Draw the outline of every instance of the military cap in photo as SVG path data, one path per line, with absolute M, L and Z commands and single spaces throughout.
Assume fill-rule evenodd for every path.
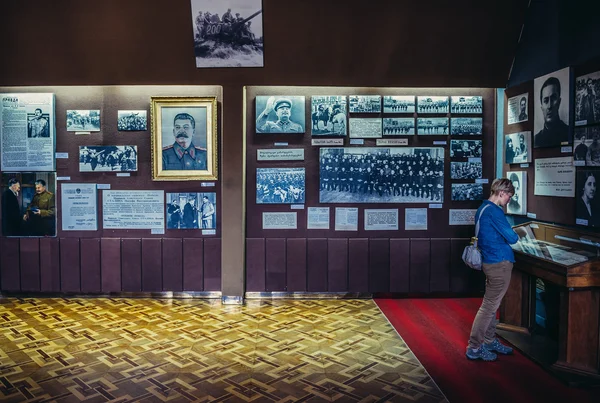
M 292 101 L 288 99 L 284 98 L 279 98 L 274 104 L 273 110 L 276 111 L 277 111 L 279 107 L 283 106 L 287 106 L 289 108 L 293 107 L 292 106 Z

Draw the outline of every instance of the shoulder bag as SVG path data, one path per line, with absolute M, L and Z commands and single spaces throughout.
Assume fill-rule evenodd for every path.
M 488 203 L 481 211 L 480 217 L 476 224 L 475 231 L 475 236 L 471 240 L 471 244 L 465 247 L 462 255 L 462 259 L 466 265 L 475 270 L 482 270 L 482 257 L 481 252 L 477 247 L 479 228 L 480 221 L 483 214 L 486 208 L 490 206 Z

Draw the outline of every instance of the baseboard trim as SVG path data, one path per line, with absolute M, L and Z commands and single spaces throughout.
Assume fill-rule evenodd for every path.
M 91 293 L 63 292 L 5 292 L 0 292 L 0 297 L 5 298 L 141 298 L 174 299 L 219 299 L 223 296 L 221 291 L 200 291 L 178 292 L 169 291 L 165 292 L 122 292 L 100 293 Z
M 372 293 L 348 292 L 245 292 L 245 299 L 372 299 Z

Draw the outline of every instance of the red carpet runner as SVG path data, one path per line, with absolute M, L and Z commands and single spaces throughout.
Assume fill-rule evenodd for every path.
M 472 322 L 481 302 L 480 298 L 466 298 L 462 299 L 377 299 L 376 303 L 446 396 L 451 403 L 484 402 L 551 402 L 600 403 L 600 390 L 595 389 L 589 390 L 568 387 L 517 351 L 513 356 L 500 356 L 496 362 L 486 363 L 479 361 L 474 362 L 466 359 L 465 351 L 471 328 Z

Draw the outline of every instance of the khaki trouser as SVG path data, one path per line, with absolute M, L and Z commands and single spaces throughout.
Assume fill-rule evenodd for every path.
M 469 341 L 469 347 L 476 349 L 480 347 L 482 343 L 490 343 L 495 340 L 496 324 L 496 313 L 507 290 L 509 285 L 512 271 L 513 263 L 505 260 L 498 263 L 490 264 L 483 264 L 483 271 L 486 276 L 486 289 L 482 304 L 477 313 L 473 323 Z

